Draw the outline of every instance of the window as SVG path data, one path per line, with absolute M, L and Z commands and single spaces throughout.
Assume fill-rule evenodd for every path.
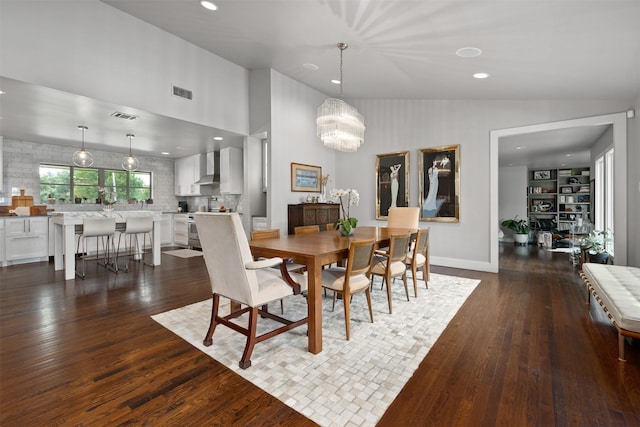
M 94 168 L 86 168 L 46 164 L 41 164 L 39 172 L 40 178 L 40 192 L 41 200 L 46 201 L 53 198 L 62 202 L 67 201 L 72 202 L 78 198 L 83 202 L 94 202 L 100 198 L 99 188 L 104 187 L 110 193 L 116 193 L 118 201 L 125 202 L 132 199 L 138 201 L 150 199 L 152 194 L 151 179 L 151 172 L 129 172 L 121 170 Z
M 595 213 L 594 226 L 596 230 L 601 230 L 606 232 L 605 247 L 608 253 L 614 256 L 614 157 L 614 149 L 612 148 L 595 159 Z
M 70 200 L 71 189 L 70 180 L 70 166 L 44 165 L 40 165 L 39 176 L 40 174 L 40 194 L 41 200 L 46 201 L 51 199 L 63 202 L 64 201 Z

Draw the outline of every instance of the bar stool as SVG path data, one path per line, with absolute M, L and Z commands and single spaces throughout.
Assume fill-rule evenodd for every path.
M 128 272 L 129 268 L 129 261 L 132 255 L 135 260 L 142 261 L 145 265 L 154 266 L 150 263 L 144 262 L 144 250 L 146 246 L 146 239 L 148 234 L 150 243 L 152 245 L 153 216 L 137 216 L 135 217 L 127 217 L 126 221 L 125 228 L 120 234 L 118 240 L 118 247 L 116 255 L 116 267 L 118 264 L 118 259 L 120 256 L 121 244 L 121 240 L 124 235 L 125 252 L 128 256 L 125 271 Z M 127 237 L 130 242 L 127 247 Z M 142 246 L 140 241 L 142 237 Z
M 79 237 L 76 252 L 80 251 L 80 244 L 82 241 L 82 274 L 78 274 L 76 267 L 76 274 L 84 280 L 86 269 L 86 260 L 88 256 L 86 245 L 86 239 L 92 237 L 96 237 L 96 260 L 100 260 L 100 253 L 98 245 L 98 241 L 102 241 L 102 248 L 105 256 L 103 266 L 108 269 L 110 262 L 110 244 L 113 249 L 114 245 L 113 239 L 115 234 L 115 218 L 85 218 L 83 221 L 83 227 L 82 232 Z M 117 264 L 113 269 L 117 272 Z M 106 246 L 105 244 L 106 237 Z

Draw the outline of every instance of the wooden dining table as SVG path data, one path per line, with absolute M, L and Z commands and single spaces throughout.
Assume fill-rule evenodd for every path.
M 270 257 L 292 258 L 293 262 L 306 265 L 307 270 L 308 292 L 308 351 L 315 354 L 322 352 L 322 266 L 343 260 L 348 257 L 349 243 L 354 240 L 374 239 L 377 248 L 389 246 L 391 235 L 417 231 L 414 229 L 361 226 L 356 228 L 353 235 L 345 237 L 335 230 L 295 235 L 287 235 L 275 238 L 252 240 L 250 244 L 253 257 Z

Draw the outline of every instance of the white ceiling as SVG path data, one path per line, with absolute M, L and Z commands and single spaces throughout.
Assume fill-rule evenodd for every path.
M 349 42 L 349 47 L 344 53 L 344 98 L 499 99 L 635 99 L 640 91 L 640 1 L 600 0 L 511 1 L 339 0 L 213 0 L 219 7 L 218 11 L 210 12 L 202 8 L 197 0 L 103 0 L 103 2 L 167 31 L 248 69 L 270 67 L 328 95 L 337 96 L 340 89 L 329 80 L 339 77 L 339 53 L 336 42 Z M 89 103 L 98 118 L 116 111 L 148 116 L 140 135 L 150 135 L 147 141 L 135 139 L 141 150 L 157 155 L 161 151 L 172 151 L 171 145 L 162 141 L 175 141 L 176 131 L 185 145 L 184 153 L 173 151 L 170 156 L 176 157 L 210 149 L 204 142 L 222 131 L 163 117 L 155 116 L 123 106 L 105 105 L 93 100 L 3 79 L 1 84 L 20 86 L 20 96 L 2 95 L 3 135 L 7 138 L 77 145 L 78 139 L 69 141 L 69 130 L 56 130 L 56 123 L 68 123 L 80 103 Z M 87 145 L 97 141 L 108 144 L 111 151 L 126 151 L 128 142 L 120 125 L 103 120 L 99 128 L 86 132 Z M 456 56 L 456 50 L 469 45 L 483 50 L 481 57 L 463 58 Z M 542 137 L 549 137 L 553 147 L 569 139 L 569 135 L 538 134 L 538 147 Z M 602 133 L 602 129 L 591 129 L 585 146 Z M 490 73 L 488 80 L 472 79 L 472 74 L 480 71 Z M 316 71 L 306 70 L 304 63 L 313 63 L 320 68 Z M 226 141 L 240 141 L 231 134 L 225 134 Z M 30 116 L 29 122 L 12 119 Z M 524 149 L 530 159 L 537 157 Z M 516 140 L 512 145 L 524 145 Z

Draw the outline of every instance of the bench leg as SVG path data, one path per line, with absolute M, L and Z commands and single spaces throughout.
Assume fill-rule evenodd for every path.
M 618 339 L 619 353 L 618 360 L 622 362 L 626 362 L 624 346 L 625 342 L 625 338 L 619 331 L 618 333 Z

